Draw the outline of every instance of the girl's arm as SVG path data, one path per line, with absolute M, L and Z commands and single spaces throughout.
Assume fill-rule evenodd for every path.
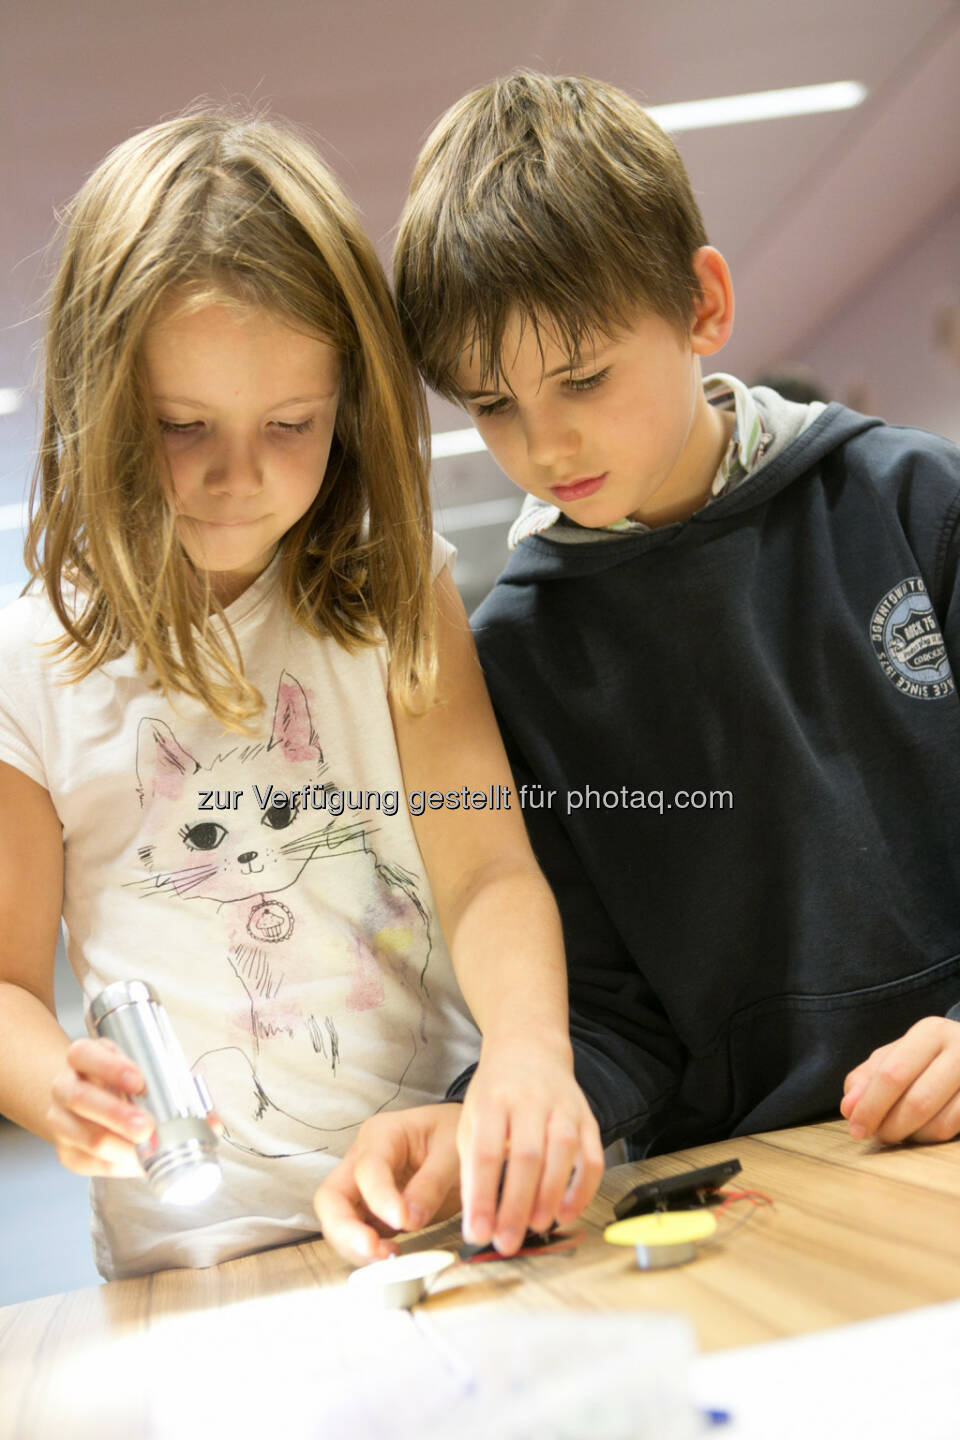
M 459 1134 L 465 1237 L 474 1244 L 494 1243 L 505 1254 L 520 1247 L 527 1226 L 544 1231 L 554 1219 L 572 1219 L 593 1195 L 604 1166 L 598 1128 L 573 1075 L 562 930 L 554 899 L 534 859 L 464 610 L 447 568 L 435 583 L 438 605 L 439 703 L 419 717 L 394 704 L 393 717 L 406 791 L 489 793 L 491 786 L 509 788 L 510 809 L 426 809 L 413 823 L 461 990 L 483 1036 L 482 1059 L 466 1096 Z M 508 1165 L 498 1206 L 498 1188 L 504 1163 Z
M 80 1040 L 72 1044 L 56 1020 L 54 997 L 54 959 L 62 903 L 63 857 L 61 825 L 47 790 L 16 769 L 0 761 L 0 1056 L 0 1113 L 55 1145 L 61 1162 L 73 1172 L 90 1175 L 141 1174 L 133 1142 L 146 1138 L 153 1121 L 123 1098 L 123 1093 L 142 1089 L 142 1077 L 108 1040 Z

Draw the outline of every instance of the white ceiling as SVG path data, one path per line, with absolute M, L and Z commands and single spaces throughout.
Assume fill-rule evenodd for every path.
M 871 93 L 859 110 L 685 134 L 678 137 L 712 237 L 731 263 L 738 292 L 738 331 L 721 363 L 742 373 L 790 355 L 941 208 L 960 183 L 960 10 L 957 0 L 599 0 L 452 0 L 298 0 L 131 3 L 127 0 L 8 0 L 0 13 L 0 104 L 4 106 L 0 235 L 0 385 L 24 385 L 31 376 L 43 247 L 51 236 L 53 215 L 109 147 L 130 133 L 202 97 L 254 99 L 308 126 L 358 203 L 385 260 L 417 147 L 437 115 L 463 91 L 519 64 L 609 78 L 650 104 L 841 79 L 861 80 Z M 21 498 L 33 435 L 28 411 L 0 421 L 0 503 Z M 465 423 L 451 407 L 437 404 L 434 425 L 449 429 Z

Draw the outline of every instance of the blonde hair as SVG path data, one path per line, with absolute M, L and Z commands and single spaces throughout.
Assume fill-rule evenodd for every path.
M 575 358 L 588 333 L 614 334 L 644 307 L 688 331 L 700 290 L 691 257 L 708 239 L 682 160 L 671 140 L 632 98 L 609 84 L 582 77 L 553 77 L 521 69 L 466 95 L 444 114 L 421 150 L 400 224 L 394 259 L 395 293 L 405 335 L 425 380 L 444 396 L 461 400 L 455 372 L 464 349 L 474 346 L 484 375 L 498 380 L 503 332 L 514 310 L 533 325 L 538 338 L 544 321 Z
M 225 298 L 260 307 L 338 349 L 342 387 L 326 478 L 312 506 L 281 540 L 280 581 L 291 613 L 310 633 L 326 632 L 347 649 L 387 640 L 394 692 L 408 705 L 431 698 L 436 675 L 425 401 L 403 342 L 382 268 L 347 199 L 309 144 L 287 124 L 204 109 L 154 126 L 113 149 L 81 189 L 62 224 L 62 255 L 49 302 L 41 440 L 25 554 L 30 573 L 42 580 L 65 633 L 57 648 L 71 657 L 70 679 L 79 679 L 130 647 L 164 690 L 197 697 L 227 728 L 243 730 L 262 707 L 262 697 L 245 677 L 235 638 L 209 624 L 208 610 L 222 614 L 181 548 L 163 485 L 165 459 L 143 389 L 140 360 L 145 334 L 163 297 Z M 64 584 L 76 587 L 76 600 L 64 596 Z

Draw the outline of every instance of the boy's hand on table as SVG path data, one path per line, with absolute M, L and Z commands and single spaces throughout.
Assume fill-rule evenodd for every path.
M 841 1112 L 850 1123 L 850 1132 L 854 1139 L 874 1138 L 890 1145 L 910 1139 L 920 1142 L 947 1141 L 960 1134 L 960 1023 L 943 1017 L 931 1016 L 918 1021 L 899 1039 L 874 1051 L 867 1060 L 846 1075 Z
M 390 1236 L 401 1231 L 415 1231 L 455 1213 L 459 1207 L 459 1158 L 455 1141 L 462 1108 L 458 1103 L 442 1103 L 374 1115 L 361 1125 L 356 1140 L 314 1196 L 314 1206 L 327 1241 L 355 1266 L 387 1258 L 398 1250 Z
M 599 1129 L 575 1077 L 568 1049 L 539 1046 L 527 1036 L 522 1044 L 485 1043 L 479 1064 L 465 1096 L 457 1141 L 460 1152 L 464 1239 L 471 1244 L 486 1245 L 492 1242 L 501 1254 L 511 1255 L 521 1247 L 527 1229 L 545 1233 L 556 1219 L 561 1225 L 573 1221 L 593 1196 L 603 1174 L 604 1160 Z

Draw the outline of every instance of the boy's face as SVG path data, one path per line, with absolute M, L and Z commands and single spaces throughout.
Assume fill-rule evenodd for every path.
M 684 518 L 704 502 L 731 432 L 731 421 L 704 401 L 698 356 L 718 349 L 728 335 L 732 319 L 732 294 L 728 296 L 727 317 L 718 321 L 716 298 L 708 293 L 688 336 L 657 315 L 643 313 L 622 328 L 614 339 L 600 335 L 584 343 L 579 365 L 572 369 L 568 352 L 546 326 L 540 326 L 540 338 L 518 313 L 511 316 L 502 347 L 502 374 L 496 386 L 481 373 L 476 354 L 465 351 L 456 375 L 468 410 L 497 464 L 522 489 L 555 506 L 579 524 L 595 529 L 629 517 L 655 526 Z

